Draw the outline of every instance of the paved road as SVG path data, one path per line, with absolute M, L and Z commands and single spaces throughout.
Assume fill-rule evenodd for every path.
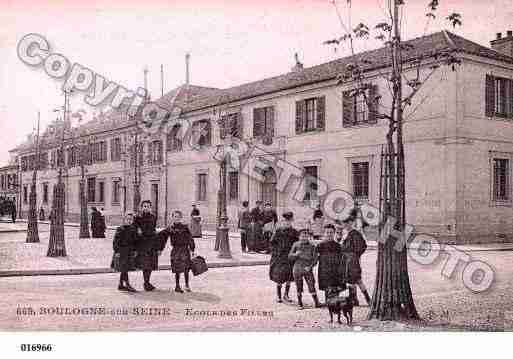
M 213 269 L 192 281 L 193 293 L 179 294 L 169 291 L 173 286 L 170 272 L 161 271 L 154 274 L 153 282 L 159 287 L 159 291 L 130 294 L 117 292 L 117 274 L 4 278 L 0 279 L 0 330 L 242 330 L 350 330 L 346 326 L 328 325 L 326 309 L 310 309 L 299 311 L 295 306 L 274 303 L 274 286 L 267 278 L 268 266 Z M 513 252 L 479 252 L 471 255 L 489 263 L 497 269 L 497 279 L 492 289 L 486 293 L 471 294 L 460 281 L 461 269 L 456 272 L 453 279 L 443 279 L 440 274 L 443 259 L 431 266 L 410 265 L 413 291 L 420 314 L 428 320 L 428 330 L 437 330 L 450 327 L 458 329 L 497 330 L 513 328 L 512 279 L 513 265 Z M 104 315 L 39 314 L 40 308 L 84 308 L 99 307 L 115 310 Z M 365 273 L 364 280 L 371 287 L 374 275 L 375 251 L 368 251 L 362 261 Z M 362 307 L 355 310 L 355 325 L 368 329 L 375 329 L 374 324 L 364 321 L 368 308 Z M 140 273 L 132 273 L 132 282 L 139 288 L 142 279 Z M 402 330 L 402 326 L 393 326 L 380 329 Z M 17 313 L 18 308 L 28 308 L 24 314 Z M 215 315 L 213 311 L 224 311 L 225 316 Z M 153 314 L 148 313 L 149 308 L 158 308 Z M 188 315 L 187 309 L 194 311 L 193 315 Z M 237 316 L 225 314 L 236 311 Z M 311 299 L 306 297 L 307 304 L 311 304 Z M 129 312 L 115 313 L 116 310 Z M 32 309 L 37 314 L 30 314 Z

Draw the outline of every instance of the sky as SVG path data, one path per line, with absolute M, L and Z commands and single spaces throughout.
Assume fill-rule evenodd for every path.
M 79 0 L 75 1 L 53 0 L 34 1 L 18 0 L 0 0 L 0 135 L 0 166 L 9 162 L 9 150 L 25 140 L 35 127 L 39 110 L 42 129 L 58 115 L 54 110 L 63 104 L 62 81 L 50 78 L 41 67 L 30 68 L 17 57 L 17 44 L 24 35 L 31 33 L 41 34 L 49 41 L 51 52 L 63 54 L 72 63 L 78 63 L 125 87 L 135 90 L 144 84 L 143 68 L 148 68 L 148 87 L 153 99 L 161 94 L 160 65 L 164 66 L 164 92 L 169 91 L 185 82 L 185 54 L 190 52 L 190 83 L 195 85 L 224 88 L 287 73 L 295 63 L 293 54 L 298 52 L 301 63 L 308 67 L 349 55 L 350 51 L 346 44 L 336 48 L 321 44 L 326 40 L 342 36 L 344 31 L 331 0 L 189 0 L 185 1 L 159 0 Z M 437 18 L 427 26 L 427 33 L 446 29 L 485 46 L 500 32 L 513 31 L 513 0 L 440 0 Z M 389 0 L 352 0 L 351 10 L 346 0 L 337 0 L 337 4 L 344 25 L 364 23 L 371 27 L 385 20 L 385 10 Z M 402 35 L 404 39 L 422 36 L 425 32 L 428 0 L 405 0 L 402 18 Z M 83 103 L 84 94 L 78 93 L 71 98 L 72 111 L 85 110 L 87 120 L 99 109 Z M 380 47 L 380 42 L 372 37 L 366 41 L 359 41 L 356 45 L 357 52 Z M 461 13 L 464 25 L 455 29 L 443 18 L 452 12 Z

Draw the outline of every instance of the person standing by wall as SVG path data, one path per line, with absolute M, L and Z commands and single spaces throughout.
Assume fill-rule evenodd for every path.
M 199 210 L 195 204 L 194 205 L 193 203 L 192 208 L 190 215 L 191 220 L 190 221 L 190 231 L 193 239 L 194 238 L 202 238 L 202 232 L 201 221 L 202 219 Z
M 277 213 L 272 207 L 271 203 L 266 203 L 264 209 L 262 219 L 263 217 L 263 237 L 261 251 L 267 254 L 271 253 L 270 248 L 270 240 L 275 230 L 275 227 L 278 220 Z
M 191 259 L 194 255 L 195 247 L 195 243 L 187 225 L 182 223 L 182 212 L 176 209 L 172 214 L 170 226 L 159 233 L 161 244 L 160 250 L 164 250 L 168 237 L 170 240 L 170 244 L 172 248 L 170 256 L 171 265 L 171 269 L 175 276 L 175 292 L 180 293 L 185 292 L 181 289 L 180 282 L 180 274 L 183 272 L 185 284 L 185 291 L 190 292 L 191 290 L 189 284 L 189 272 L 192 267 Z
M 270 263 L 269 276 L 271 280 L 277 284 L 277 299 L 278 303 L 282 303 L 282 286 L 285 282 L 285 292 L 283 300 L 287 302 L 291 302 L 289 297 L 290 283 L 294 280 L 293 273 L 293 264 L 289 258 L 289 254 L 293 244 L 298 241 L 299 237 L 298 231 L 292 227 L 293 217 L 293 212 L 287 212 L 282 215 L 285 220 L 280 227 L 276 231 L 270 242 L 272 252 Z
M 356 219 L 352 214 L 342 221 L 347 232 L 347 234 L 341 245 L 343 255 L 341 263 L 341 273 L 344 282 L 348 284 L 350 295 L 353 299 L 354 306 L 360 305 L 357 298 L 356 285 L 359 286 L 367 302 L 370 307 L 371 301 L 370 296 L 362 280 L 362 271 L 360 263 L 360 257 L 365 252 L 367 245 L 360 232 L 353 227 Z
M 127 213 L 124 219 L 124 223 L 116 229 L 113 242 L 114 257 L 111 264 L 111 268 L 121 273 L 120 274 L 118 289 L 119 291 L 137 292 L 130 284 L 129 281 L 128 272 L 135 269 L 135 258 L 136 252 L 135 250 L 137 242 L 137 228 L 133 225 L 134 217 L 132 213 Z
M 242 209 L 238 213 L 238 226 L 237 226 L 240 231 L 241 241 L 241 246 L 242 252 L 253 251 L 255 250 L 248 242 L 248 231 L 250 230 L 251 220 L 251 214 L 249 210 L 249 201 L 242 201 Z
M 148 200 L 141 201 L 141 212 L 134 218 L 134 225 L 136 226 L 138 235 L 137 252 L 138 253 L 136 263 L 137 263 L 137 267 L 143 271 L 144 287 L 144 291 L 151 291 L 156 288 L 150 283 L 151 272 L 158 269 L 158 258 L 160 246 L 156 232 L 156 226 L 157 218 L 151 212 L 152 203 Z
M 251 218 L 252 222 L 251 227 L 251 232 L 253 244 L 253 251 L 260 251 L 262 247 L 263 227 L 263 216 L 262 201 L 258 200 L 256 203 L 256 207 L 252 209 L 251 214 Z

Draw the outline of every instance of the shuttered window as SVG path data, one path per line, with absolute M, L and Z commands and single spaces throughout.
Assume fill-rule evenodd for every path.
M 197 201 L 206 201 L 207 199 L 207 174 L 205 173 L 199 173 L 197 176 L 197 184 L 196 197 Z
M 510 201 L 510 180 L 509 176 L 510 166 L 509 159 L 494 158 L 493 161 L 493 189 L 492 187 L 493 199 L 495 201 Z
M 513 80 L 505 78 L 490 75 L 486 75 L 485 86 L 485 116 L 490 117 L 513 118 Z
M 301 100 L 296 102 L 296 125 L 295 123 L 296 134 L 315 131 L 323 131 L 325 128 L 325 98 L 323 95 L 322 97 L 318 97 Z
M 233 113 L 221 117 L 220 130 L 220 139 L 225 139 L 229 133 L 233 137 L 237 138 L 242 139 L 242 118 L 240 113 Z
M 148 164 L 150 165 L 154 165 L 161 164 L 162 162 L 162 143 L 159 139 L 154 141 L 148 143 Z
M 238 200 L 239 194 L 239 173 L 236 171 L 232 172 L 229 172 L 228 176 L 228 180 L 229 192 L 228 190 L 229 196 L 228 200 Z
M 111 161 L 120 161 L 121 159 L 121 139 L 119 138 L 113 138 L 115 139 L 111 139 L 110 143 L 111 149 Z
M 255 108 L 253 111 L 253 137 L 261 137 L 263 136 L 274 137 L 274 106 L 267 106 L 269 107 Z
M 377 100 L 376 102 L 377 90 L 377 85 L 365 85 L 366 88 L 361 91 L 353 90 L 344 91 L 342 94 L 343 106 L 342 110 L 343 118 L 343 126 L 348 127 L 369 124 L 375 124 L 376 122 Z

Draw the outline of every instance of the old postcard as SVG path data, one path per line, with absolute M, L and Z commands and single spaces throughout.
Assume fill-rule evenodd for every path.
M 108 1 L 5 1 L 1 2 L 0 153 L 0 331 L 9 332 L 206 332 L 436 332 L 511 331 L 513 327 L 513 1 L 378 0 Z M 52 352 L 52 344 L 34 341 L 19 346 L 19 352 Z

